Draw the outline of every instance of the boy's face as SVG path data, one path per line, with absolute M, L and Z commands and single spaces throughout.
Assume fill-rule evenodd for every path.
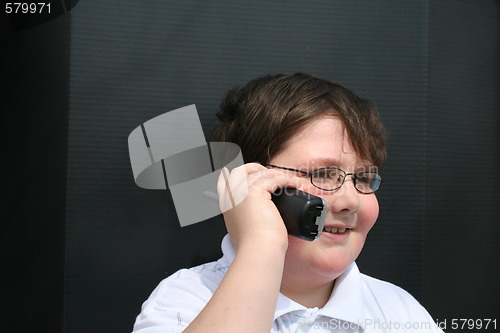
M 375 194 L 361 194 L 355 189 L 351 176 L 347 177 L 341 188 L 333 191 L 325 191 L 318 189 L 311 184 L 309 178 L 304 176 L 300 190 L 322 197 L 327 202 L 327 212 L 325 227 L 333 227 L 348 230 L 336 234 L 323 230 L 322 234 L 317 240 L 312 242 L 289 236 L 289 245 L 285 260 L 283 283 L 292 285 L 301 281 L 312 284 L 330 282 L 341 274 L 358 256 L 364 244 L 367 234 L 374 224 L 378 216 L 379 210 L 378 202 Z M 359 171 L 360 167 L 366 169 L 371 166 L 370 162 L 361 160 L 352 148 L 341 121 L 336 117 L 321 117 L 307 126 L 287 142 L 285 149 L 275 156 L 270 163 L 275 165 L 310 171 L 322 167 L 337 167 L 349 173 Z M 297 177 L 301 177 L 300 173 L 295 173 Z

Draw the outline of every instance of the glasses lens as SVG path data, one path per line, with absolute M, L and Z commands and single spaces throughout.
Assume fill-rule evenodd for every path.
M 345 179 L 346 175 L 342 170 L 334 168 L 324 168 L 313 171 L 311 179 L 313 184 L 314 185 L 319 188 L 327 190 L 332 190 L 340 187 Z
M 362 172 L 355 175 L 355 185 L 357 190 L 363 193 L 372 193 L 376 191 L 379 187 L 381 182 L 381 178 L 377 173 L 371 172 Z

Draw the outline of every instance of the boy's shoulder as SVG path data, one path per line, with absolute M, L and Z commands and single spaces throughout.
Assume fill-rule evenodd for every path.
M 396 318 L 400 321 L 404 321 L 408 323 L 408 325 L 427 323 L 431 326 L 434 326 L 434 322 L 429 314 L 417 299 L 406 290 L 392 283 L 361 273 L 361 275 L 365 291 L 373 300 L 376 307 L 380 308 L 387 320 L 391 320 L 392 318 Z
M 227 263 L 221 259 L 189 268 L 183 268 L 170 275 L 163 280 L 160 284 L 176 286 L 182 284 L 191 287 L 195 285 L 204 286 L 213 291 L 215 290 L 222 280 L 230 265 Z
M 387 297 L 394 298 L 395 301 L 399 300 L 408 301 L 416 301 L 414 297 L 411 294 L 401 287 L 397 285 L 390 282 L 373 277 L 363 273 L 360 273 L 364 286 L 368 288 L 370 292 L 383 297 Z
M 164 278 L 157 286 L 143 305 L 143 311 L 149 308 L 155 311 L 165 311 L 172 308 L 193 309 L 198 309 L 198 312 L 206 304 L 213 294 L 222 280 L 228 267 L 220 260 L 189 268 L 183 268 Z

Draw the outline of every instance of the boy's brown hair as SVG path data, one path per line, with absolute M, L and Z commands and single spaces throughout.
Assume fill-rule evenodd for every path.
M 357 95 L 339 83 L 303 73 L 297 73 L 290 76 L 281 74 L 273 76 L 269 75 L 252 80 L 242 87 L 236 87 L 229 90 L 221 101 L 220 110 L 217 114 L 220 123 L 212 133 L 212 141 L 234 142 L 241 148 L 245 162 L 269 163 L 272 157 L 281 151 L 289 139 L 312 121 L 321 116 L 331 115 L 339 117 L 345 127 L 355 151 L 362 158 L 368 160 L 381 169 L 386 161 L 386 135 L 374 103 Z

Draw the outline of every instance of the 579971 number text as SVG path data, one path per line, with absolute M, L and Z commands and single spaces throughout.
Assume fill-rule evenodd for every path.
M 37 2 L 38 3 L 33 2 L 29 3 L 25 2 L 6 2 L 5 7 L 5 14 L 40 14 L 44 13 L 51 14 L 51 3 Z

